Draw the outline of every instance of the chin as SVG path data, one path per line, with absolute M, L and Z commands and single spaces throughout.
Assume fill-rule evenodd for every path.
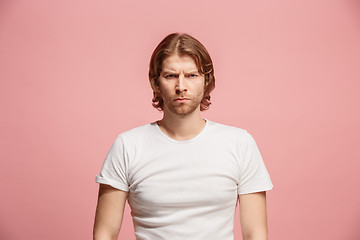
M 178 115 L 183 116 L 189 115 L 190 114 L 195 111 L 198 107 L 200 105 L 196 106 L 190 105 L 192 106 L 177 106 L 169 108 L 170 112 L 171 112 Z

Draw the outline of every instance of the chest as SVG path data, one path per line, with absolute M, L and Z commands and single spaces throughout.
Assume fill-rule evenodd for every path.
M 196 146 L 179 146 L 167 149 L 148 149 L 147 154 L 137 154 L 138 157 L 134 163 L 129 174 L 130 186 L 129 200 L 130 204 L 140 206 L 143 211 L 150 211 L 154 213 L 155 209 L 161 209 L 161 211 L 173 211 L 177 209 L 192 208 L 196 208 L 204 206 L 215 208 L 220 205 L 233 205 L 236 201 L 238 180 L 240 173 L 240 169 L 237 157 L 233 150 L 227 146 L 211 146 L 201 147 Z

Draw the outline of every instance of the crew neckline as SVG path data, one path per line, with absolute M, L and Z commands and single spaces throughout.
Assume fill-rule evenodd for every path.
M 206 122 L 204 127 L 203 128 L 200 133 L 193 137 L 189 139 L 185 140 L 176 140 L 170 137 L 163 132 L 160 128 L 157 122 L 158 121 L 153 122 L 153 126 L 154 124 L 157 131 L 158 131 L 160 135 L 161 135 L 168 140 L 174 143 L 177 143 L 182 144 L 191 142 L 197 139 L 202 136 L 207 129 L 210 121 L 208 119 L 204 118 L 203 118 Z

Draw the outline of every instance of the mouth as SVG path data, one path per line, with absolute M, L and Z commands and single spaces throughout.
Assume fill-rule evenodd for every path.
M 188 98 L 178 98 L 173 101 L 177 102 L 185 102 L 189 100 Z

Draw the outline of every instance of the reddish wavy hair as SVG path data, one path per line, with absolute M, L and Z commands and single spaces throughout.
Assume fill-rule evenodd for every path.
M 204 75 L 205 81 L 205 87 L 204 96 L 200 104 L 200 110 L 203 111 L 208 109 L 211 103 L 210 100 L 210 93 L 215 87 L 215 81 L 213 64 L 210 55 L 204 46 L 196 39 L 188 34 L 172 33 L 164 38 L 155 49 L 151 57 L 149 69 L 149 78 L 153 93 L 152 105 L 161 112 L 163 109 L 163 99 L 157 93 L 158 79 L 162 71 L 162 65 L 165 58 L 175 54 L 182 56 L 187 55 L 193 58 L 197 66 L 200 73 Z

